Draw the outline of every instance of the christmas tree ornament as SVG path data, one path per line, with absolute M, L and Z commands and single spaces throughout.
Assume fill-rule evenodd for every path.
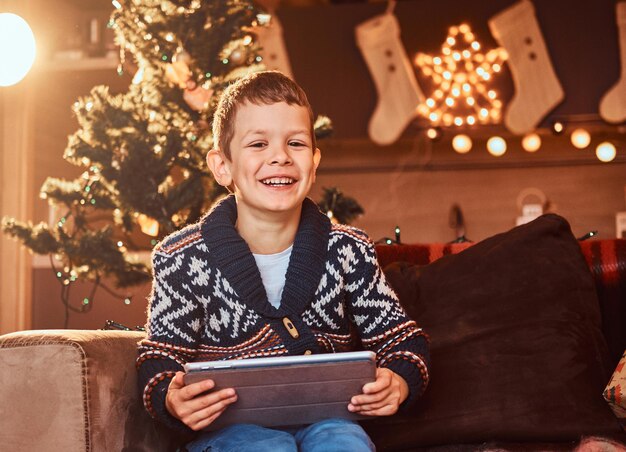
M 211 98 L 213 94 L 213 90 L 205 88 L 201 85 L 197 85 L 194 81 L 189 81 L 186 88 L 183 93 L 183 98 L 188 105 L 195 111 L 203 111 L 207 109 Z
M 242 63 L 243 61 L 244 53 L 243 51 L 239 49 L 235 49 L 230 55 L 230 60 L 237 65 Z
M 626 2 L 621 2 L 616 5 L 617 26 L 618 25 L 621 72 L 620 78 L 616 84 L 604 95 L 599 104 L 599 112 L 601 117 L 608 122 L 613 123 L 620 123 L 626 120 Z
M 491 33 L 499 44 L 505 48 L 508 54 L 508 63 L 511 71 L 515 89 L 515 93 L 509 104 L 504 117 L 505 126 L 513 133 L 521 135 L 532 131 L 546 115 L 564 99 L 564 92 L 555 72 L 536 17 L 534 7 L 530 0 L 522 0 L 494 16 L 488 22 Z
M 378 102 L 375 110 L 369 122 L 368 131 L 370 138 L 379 145 L 388 145 L 396 141 L 409 123 L 414 118 L 418 105 L 424 101 L 424 96 L 417 83 L 414 72 L 400 38 L 400 29 L 397 19 L 390 10 L 385 13 L 368 20 L 358 25 L 355 30 L 357 43 L 369 69 L 375 84 L 378 97 Z
M 272 15 L 268 25 L 266 26 L 259 26 L 254 29 L 260 48 L 259 53 L 263 60 L 265 65 L 268 70 L 276 70 L 293 79 L 293 75 L 291 66 L 283 35 L 283 29 L 281 23 L 276 15 Z
M 185 88 L 192 74 L 187 64 L 183 61 L 178 61 L 167 64 L 165 69 L 166 77 L 169 81 L 177 85 L 181 88 Z

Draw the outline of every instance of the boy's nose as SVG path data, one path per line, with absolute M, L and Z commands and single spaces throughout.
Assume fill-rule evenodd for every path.
M 271 155 L 270 162 L 273 165 L 283 165 L 291 163 L 291 158 L 287 150 L 282 146 L 276 146 L 273 150 Z

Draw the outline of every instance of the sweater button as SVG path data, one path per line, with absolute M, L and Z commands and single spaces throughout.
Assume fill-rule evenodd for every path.
M 311 355 L 312 353 L 312 351 L 307 349 L 304 353 L 304 355 Z
M 299 338 L 299 334 L 296 328 L 288 317 L 284 317 L 282 320 L 285 327 L 293 338 L 295 339 Z

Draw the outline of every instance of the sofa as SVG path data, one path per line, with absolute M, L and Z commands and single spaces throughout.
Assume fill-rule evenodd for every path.
M 625 429 L 603 398 L 603 391 L 626 347 L 626 240 L 612 239 L 576 241 L 565 218 L 550 214 L 477 243 L 377 245 L 379 261 L 406 310 L 430 335 L 432 362 L 429 387 L 416 406 L 398 415 L 363 422 L 380 451 L 421 450 L 448 451 L 501 450 L 505 451 L 570 450 L 587 445 L 587 450 L 618 450 L 626 444 Z M 97 330 L 42 330 L 17 332 L 0 336 L 0 450 L 14 451 L 173 451 L 182 438 L 157 425 L 143 409 L 134 366 L 136 345 L 144 333 L 137 331 Z

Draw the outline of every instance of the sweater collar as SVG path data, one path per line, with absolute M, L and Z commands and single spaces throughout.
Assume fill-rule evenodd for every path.
M 265 317 L 278 318 L 290 315 L 300 315 L 311 302 L 318 287 L 321 276 L 324 272 L 331 224 L 327 216 L 320 212 L 315 203 L 308 198 L 304 199 L 300 221 L 286 275 L 286 281 L 281 300 L 280 308 L 276 309 L 268 302 L 266 292 L 253 256 L 247 244 L 236 231 L 237 207 L 234 195 L 229 195 L 217 204 L 202 220 L 201 225 L 203 239 L 208 248 L 209 256 L 242 300 L 253 309 Z

